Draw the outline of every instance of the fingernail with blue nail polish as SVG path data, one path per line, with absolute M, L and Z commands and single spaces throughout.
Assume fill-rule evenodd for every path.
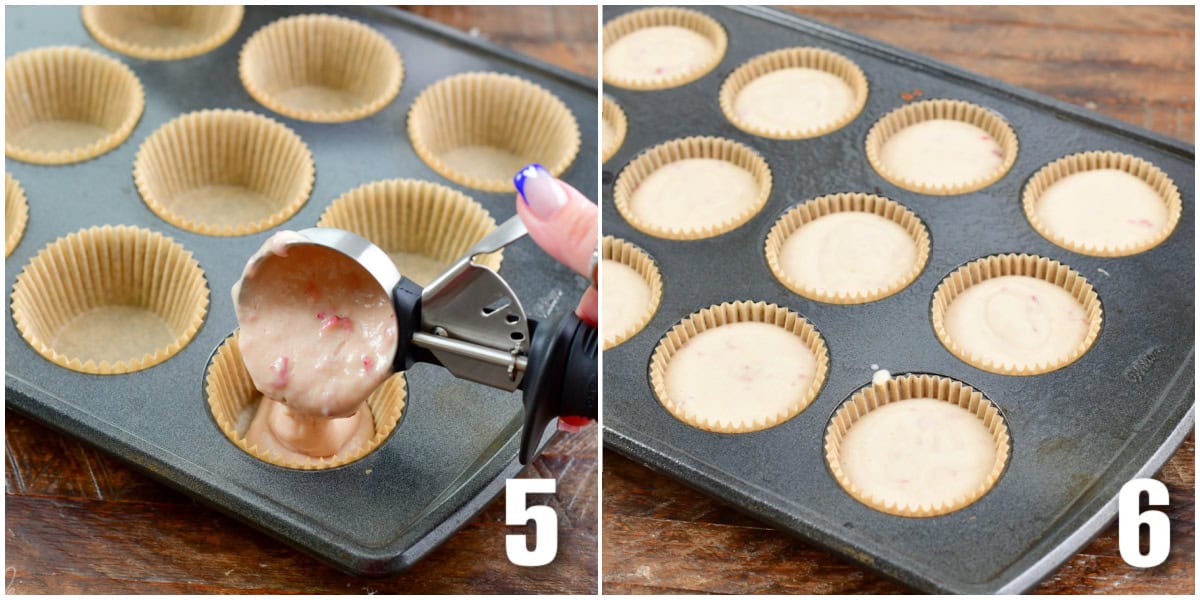
M 567 202 L 567 195 L 557 180 L 541 164 L 533 163 L 520 170 L 513 178 L 514 185 L 525 203 L 537 217 L 544 220 L 553 217 Z

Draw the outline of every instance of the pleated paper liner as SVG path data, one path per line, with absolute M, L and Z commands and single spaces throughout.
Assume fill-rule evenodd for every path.
M 410 140 L 418 156 L 437 173 L 460 185 L 491 192 L 514 192 L 512 178 L 522 168 L 531 163 L 540 163 L 556 177 L 562 174 L 576 158 L 581 142 L 579 126 L 574 116 L 562 101 L 544 88 L 519 77 L 497 73 L 474 72 L 455 75 L 432 84 L 415 99 L 409 111 L 407 127 Z
M 101 155 L 118 146 L 131 134 L 145 107 L 143 87 L 133 71 L 120 62 L 95 51 L 79 47 L 60 46 L 35 49 L 19 53 L 6 60 L 5 123 L 6 155 L 12 159 L 39 164 L 64 164 L 78 162 Z
M 14 251 L 22 238 L 28 218 L 28 205 L 24 191 L 17 180 L 10 174 L 5 172 L 5 226 L 6 258 Z
M 428 284 L 477 242 L 497 227 L 496 222 L 478 202 L 452 188 L 426 181 L 403 179 L 392 179 L 368 183 L 344 193 L 330 204 L 316 224 L 321 227 L 331 227 L 350 231 L 367 239 L 389 253 L 403 274 L 423 286 Z M 502 251 L 480 257 L 476 262 L 498 271 L 502 261 Z
M 1088 351 L 1099 334 L 1103 319 L 1102 307 L 1098 296 L 1090 283 L 1080 274 L 1062 263 L 1048 258 L 1026 254 L 1006 254 L 984 257 L 963 265 L 946 277 L 934 291 L 931 314 L 934 331 L 941 343 L 954 355 L 965 362 L 982 370 L 1003 375 L 1026 376 L 1042 374 L 1062 368 L 1076 361 Z M 1027 363 L 1013 363 L 996 360 L 969 352 L 960 346 L 948 332 L 945 326 L 945 315 L 952 302 L 969 287 L 986 280 L 1002 276 L 1027 276 L 1048 282 L 1067 291 L 1083 308 L 1088 327 L 1084 338 L 1073 351 L 1055 360 Z
M 1032 176 L 1025 187 L 1022 200 L 1025 214 L 1033 228 L 1044 237 L 1060 247 L 1085 255 L 1107 257 L 1129 256 L 1150 250 L 1163 242 L 1172 234 L 1180 219 L 1182 210 L 1182 199 L 1178 188 L 1168 175 L 1148 161 L 1124 153 L 1091 151 L 1070 155 L 1049 163 Z M 1043 193 L 1055 183 L 1071 175 L 1099 169 L 1114 169 L 1122 171 L 1140 179 L 1156 191 L 1166 205 L 1167 221 L 1157 232 L 1135 243 L 1114 243 L 1101 245 L 1086 241 L 1072 240 L 1068 236 L 1056 231 L 1038 216 L 1037 204 Z
M 879 120 L 868 133 L 865 146 L 868 161 L 877 173 L 891 183 L 906 190 L 929 195 L 957 195 L 980 190 L 999 180 L 1010 170 L 1016 159 L 1019 145 L 1015 132 L 1004 119 L 987 108 L 964 101 L 937 99 L 908 104 L 894 110 Z M 936 119 L 954 120 L 973 125 L 983 130 L 1000 145 L 1003 156 L 1001 164 L 987 175 L 955 183 L 918 181 L 891 169 L 883 163 L 880 156 L 883 145 L 900 130 L 918 123 Z
M 656 237 L 675 240 L 694 240 L 714 237 L 740 227 L 762 210 L 769 198 L 773 182 L 770 167 L 758 153 L 743 144 L 723 138 L 711 137 L 688 137 L 665 142 L 644 151 L 622 170 L 614 186 L 614 205 L 625 220 L 637 230 Z M 710 224 L 700 227 L 677 227 L 645 222 L 634 214 L 631 205 L 634 193 L 649 176 L 665 165 L 685 159 L 714 159 L 726 161 L 749 172 L 758 183 L 759 192 L 754 204 L 735 216 L 722 219 L 716 219 Z
M 650 291 L 649 303 L 643 315 L 633 324 L 619 331 L 611 331 L 606 327 L 606 323 L 601 322 L 603 343 L 601 349 L 606 350 L 617 346 L 640 332 L 649 322 L 657 311 L 662 295 L 662 276 L 653 259 L 642 249 L 623 239 L 606 235 L 602 240 L 601 259 L 615 261 L 629 267 L 638 273 L 645 281 Z M 601 274 L 602 295 L 603 293 L 603 274 Z
M 12 316 L 19 333 L 39 355 L 64 368 L 91 374 L 120 374 L 141 370 L 168 360 L 190 342 L 202 324 L 209 304 L 209 292 L 203 270 L 190 252 L 169 237 L 142 227 L 108 225 L 81 230 L 58 239 L 40 250 L 17 277 L 12 291 Z
M 245 10 L 241 5 L 206 6 L 171 5 L 161 6 L 92 6 L 82 7 L 82 20 L 89 33 L 104 46 L 116 52 L 146 60 L 175 60 L 193 57 L 212 51 L 229 40 L 238 29 Z
M 308 199 L 314 180 L 314 162 L 310 150 L 296 133 L 276 120 L 247 111 L 223 109 L 198 111 L 179 116 L 165 124 L 146 138 L 135 157 L 133 174 L 139 193 L 151 211 L 170 224 L 192 232 L 216 236 L 236 236 L 264 231 L 281 223 L 296 213 Z
M 602 125 L 603 129 L 602 142 L 602 162 L 607 162 L 617 151 L 623 143 L 627 132 L 627 119 L 625 114 L 618 104 L 606 95 L 603 99 L 602 112 Z
M 819 197 L 791 208 L 778 219 L 767 235 L 764 248 L 767 264 L 777 280 L 794 293 L 815 301 L 836 304 L 861 304 L 885 298 L 901 291 L 913 282 L 922 272 L 930 254 L 930 239 L 926 227 L 912 211 L 892 200 L 876 195 L 861 193 L 840 193 Z M 895 274 L 895 279 L 886 286 L 849 292 L 813 287 L 797 280 L 786 272 L 781 263 L 780 254 L 788 238 L 803 226 L 821 217 L 840 212 L 860 212 L 881 216 L 901 226 L 911 236 L 916 250 L 917 258 L 912 267 L 905 272 Z
M 242 47 L 238 68 L 243 85 L 255 100 L 276 113 L 303 121 L 331 123 L 352 121 L 374 115 L 394 100 L 401 88 L 404 72 L 401 56 L 386 38 L 367 25 L 339 16 L 310 13 L 280 19 L 256 31 Z
M 869 85 L 865 75 L 859 66 L 843 55 L 825 49 L 810 47 L 795 47 L 761 54 L 740 66 L 725 81 L 720 90 L 718 98 L 722 110 L 727 119 L 738 128 L 753 135 L 774 139 L 804 139 L 824 135 L 840 129 L 855 119 L 861 112 L 868 98 Z M 754 80 L 780 70 L 795 68 L 815 69 L 835 75 L 848 85 L 853 94 L 852 102 L 845 113 L 830 121 L 814 127 L 789 129 L 763 126 L 749 122 L 738 116 L 735 106 L 739 93 Z
M 245 436 L 262 396 L 255 387 L 245 366 L 237 343 L 238 337 L 236 332 L 224 341 L 211 359 L 205 378 L 205 393 L 208 406 L 219 429 L 237 447 L 255 458 L 281 467 L 305 470 L 329 469 L 357 461 L 377 449 L 392 433 L 400 421 L 406 402 L 406 380 L 403 372 L 393 374 L 370 395 L 363 410 L 369 410 L 374 423 L 375 435 L 367 442 L 343 455 L 325 458 L 315 457 L 303 462 L 279 456 L 275 453 L 247 443 Z
M 650 383 L 655 397 L 668 412 L 681 421 L 702 430 L 723 433 L 745 433 L 763 430 L 787 421 L 807 408 L 817 396 L 827 376 L 829 357 L 825 342 L 813 325 L 800 315 L 784 307 L 760 301 L 738 301 L 713 305 L 686 317 L 667 332 L 657 345 L 650 359 Z M 731 422 L 715 421 L 707 417 L 689 412 L 672 400 L 666 388 L 666 372 L 673 357 L 694 337 L 704 332 L 726 325 L 741 322 L 756 322 L 774 325 L 799 337 L 812 353 L 816 362 L 813 377 L 805 394 L 785 409 L 774 414 L 764 414 L 751 421 Z
M 714 69 L 724 57 L 728 43 L 726 32 L 717 21 L 697 11 L 681 8 L 648 8 L 625 14 L 605 24 L 602 33 L 604 48 L 610 48 L 619 39 L 633 32 L 644 28 L 673 26 L 688 29 L 706 38 L 714 46 L 711 55 L 694 69 L 653 78 L 633 78 L 614 73 L 609 69 L 605 69 L 603 76 L 604 83 L 618 87 L 635 90 L 659 90 L 677 87 L 699 79 Z
M 889 379 L 886 383 L 868 385 L 854 393 L 834 414 L 826 431 L 824 448 L 826 461 L 835 480 L 852 497 L 875 510 L 902 517 L 931 517 L 951 513 L 972 504 L 990 491 L 1003 472 L 1010 453 L 1010 437 L 1006 423 L 998 408 L 978 391 L 956 380 L 934 375 L 905 375 Z M 928 398 L 946 402 L 969 412 L 978 418 L 990 433 L 995 446 L 995 461 L 978 484 L 968 493 L 933 504 L 915 504 L 877 495 L 850 480 L 841 464 L 843 440 L 852 427 L 868 413 L 889 404 L 916 398 Z

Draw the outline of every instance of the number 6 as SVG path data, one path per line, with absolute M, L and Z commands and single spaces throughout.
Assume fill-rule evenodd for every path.
M 1160 482 L 1152 479 L 1134 479 L 1125 484 L 1119 493 L 1118 530 L 1120 555 L 1129 565 L 1139 568 L 1150 568 L 1162 564 L 1168 556 L 1170 543 L 1170 525 L 1168 517 L 1163 512 L 1156 510 L 1141 511 L 1140 502 L 1143 493 L 1148 495 L 1148 506 L 1169 506 L 1169 497 L 1167 487 Z M 1141 530 L 1144 524 L 1149 530 L 1149 552 L 1143 555 L 1140 550 Z
M 551 507 L 542 505 L 526 506 L 527 495 L 540 493 L 553 494 L 556 489 L 556 479 L 509 479 L 506 484 L 506 525 L 525 525 L 532 521 L 536 524 L 536 535 L 534 548 L 531 552 L 527 546 L 527 536 L 523 534 L 511 534 L 506 536 L 506 551 L 509 561 L 515 565 L 527 567 L 543 566 L 550 563 L 557 555 L 557 514 Z

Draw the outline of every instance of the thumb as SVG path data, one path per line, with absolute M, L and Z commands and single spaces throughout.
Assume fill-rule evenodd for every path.
M 593 273 L 587 272 L 598 242 L 598 207 L 581 193 L 569 185 L 555 178 L 541 165 L 534 163 L 522 169 L 514 178 L 514 184 L 518 192 L 517 211 L 535 243 L 555 259 L 582 276 L 590 279 Z

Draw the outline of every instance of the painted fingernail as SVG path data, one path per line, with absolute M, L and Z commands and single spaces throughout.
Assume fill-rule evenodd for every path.
M 567 195 L 555 178 L 541 164 L 533 163 L 520 170 L 513 178 L 514 185 L 522 199 L 535 215 L 544 220 L 551 218 L 567 203 Z

